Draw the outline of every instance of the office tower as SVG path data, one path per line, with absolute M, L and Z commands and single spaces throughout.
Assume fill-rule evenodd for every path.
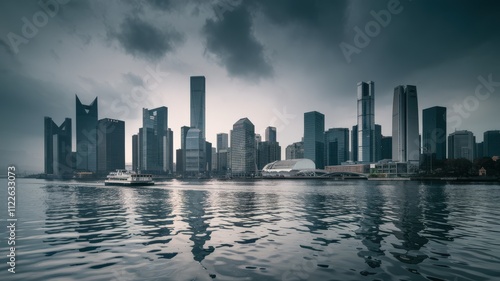
M 233 174 L 248 175 L 255 173 L 256 160 L 255 153 L 255 128 L 252 122 L 247 118 L 242 118 L 233 125 L 233 129 L 231 135 L 231 147 L 230 151 L 231 155 L 231 166 Z
M 132 170 L 136 172 L 138 172 L 138 171 L 139 163 L 138 165 L 139 159 L 139 136 L 136 134 L 132 136 Z
M 173 173 L 174 169 L 174 145 L 173 147 L 174 140 L 174 136 L 173 132 L 169 127 L 167 130 L 167 148 L 168 154 L 166 158 L 167 159 L 168 167 L 168 171 L 172 173 Z
M 169 130 L 168 125 L 168 107 L 160 107 L 158 108 L 149 110 L 145 108 L 143 111 L 143 127 L 139 129 L 138 143 L 138 170 L 144 172 L 162 174 L 172 172 L 173 164 L 173 156 L 169 155 L 173 153 L 172 138 L 171 140 L 172 135 Z
M 367 82 L 359 82 L 357 85 L 357 113 L 358 143 L 358 162 L 367 163 L 375 162 L 375 133 L 374 92 L 374 82 L 371 81 Z
M 199 129 L 202 133 L 202 138 L 205 139 L 205 94 L 206 96 L 205 87 L 205 76 L 194 76 L 190 78 L 190 123 L 190 127 Z
M 77 157 L 76 162 L 76 169 L 84 171 L 97 172 L 97 133 L 98 111 L 98 100 L 97 96 L 90 105 L 86 105 L 82 104 L 79 98 L 75 94 L 76 100 L 76 153 Z
M 257 153 L 257 169 L 262 170 L 264 166 L 268 164 L 276 161 L 281 160 L 281 148 L 278 142 L 272 142 L 267 141 L 263 142 L 260 142 L 258 146 Z
M 392 154 L 394 162 L 406 162 L 410 163 L 414 166 L 419 165 L 420 155 L 419 121 L 418 118 L 418 102 L 416 86 L 408 85 L 404 86 L 397 86 L 394 90 L 393 109 L 392 132 L 392 138 L 393 150 Z
M 203 154 L 205 147 L 205 143 L 203 139 L 201 130 L 196 128 L 192 128 L 187 132 L 186 139 L 186 155 L 185 172 L 189 175 L 193 176 L 197 176 L 205 171 L 205 167 L 206 163 L 202 154 Z
M 316 165 L 317 169 L 324 169 L 324 145 L 324 115 L 318 112 L 314 111 L 312 112 L 308 112 L 304 114 L 304 158 L 312 160 Z
M 217 149 L 214 147 L 212 147 L 211 150 L 211 160 L 212 158 L 211 166 L 211 170 L 209 171 L 217 171 L 218 163 Z
M 351 155 L 352 153 L 351 159 L 352 161 L 357 162 L 358 160 L 358 127 L 359 126 L 355 125 L 352 127 L 351 136 Z
M 382 158 L 383 160 L 388 159 L 392 159 L 392 137 L 388 136 L 384 136 L 381 141 L 382 145 Z
M 304 157 L 304 146 L 303 142 L 296 142 L 286 147 L 286 160 L 299 159 L 305 158 Z
M 183 150 L 181 149 L 177 149 L 176 152 L 176 173 L 180 175 L 182 175 L 183 174 L 185 170 L 184 159 L 185 159 L 183 154 Z
M 211 172 L 212 168 L 212 152 L 211 154 L 212 148 L 212 143 L 205 141 L 204 154 L 205 164 L 204 171 L 208 172 L 208 174 Z
M 224 133 L 221 133 L 217 134 L 217 151 L 223 150 L 227 150 L 228 146 L 228 134 Z
M 268 127 L 267 127 L 265 131 L 265 141 L 270 142 L 277 142 L 277 131 L 276 127 L 270 127 L 272 126 Z
M 456 131 L 448 136 L 448 159 L 457 159 L 464 158 L 470 161 L 474 161 L 475 157 L 475 153 L 476 139 L 472 132 L 465 130 L 461 131 Z
M 476 158 L 478 159 L 486 157 L 484 153 L 484 142 L 479 142 L 481 143 L 476 143 Z
M 44 117 L 44 170 L 45 174 L 52 175 L 59 177 L 70 175 L 73 171 L 72 150 L 72 132 L 71 119 L 67 117 L 61 126 L 57 126 L 50 117 Z
M 381 125 L 375 124 L 374 139 L 374 152 L 375 156 L 374 161 L 376 162 L 382 160 L 382 129 Z
M 349 160 L 349 128 L 332 128 L 325 132 L 325 136 L 326 156 L 325 160 L 327 166 L 338 165 Z
M 422 143 L 423 155 L 427 155 L 431 157 L 436 160 L 446 160 L 446 147 L 447 125 L 447 118 L 446 120 L 447 111 L 446 107 L 435 106 L 423 110 L 423 122 Z
M 491 131 L 487 131 L 484 133 L 483 148 L 483 152 L 485 157 L 487 157 L 500 156 L 500 130 L 493 130 Z
M 125 169 L 125 122 L 123 121 L 106 118 L 98 121 L 97 146 L 98 155 L 97 156 L 97 166 L 98 174 L 102 175 L 106 175 L 110 172 L 120 169 Z

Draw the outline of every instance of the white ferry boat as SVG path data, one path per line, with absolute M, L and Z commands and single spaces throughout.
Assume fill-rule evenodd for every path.
M 121 186 L 142 186 L 155 185 L 151 174 L 138 174 L 134 172 L 125 170 L 117 170 L 116 172 L 112 172 L 108 175 L 106 180 L 104 182 L 106 186 L 116 185 Z

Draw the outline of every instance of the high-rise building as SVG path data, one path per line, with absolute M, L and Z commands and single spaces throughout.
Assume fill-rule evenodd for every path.
M 487 131 L 484 133 L 483 148 L 483 152 L 485 157 L 487 157 L 500 156 L 500 130 L 493 130 L 491 131 Z
M 74 164 L 72 158 L 72 132 L 71 119 L 67 117 L 61 126 L 57 126 L 50 117 L 44 117 L 44 170 L 45 174 L 61 177 L 69 175 L 73 172 Z
M 139 163 L 139 138 L 138 134 L 136 134 L 132 136 L 132 170 L 136 172 L 138 172 Z
M 304 157 L 304 143 L 302 142 L 296 142 L 286 147 L 286 160 L 299 159 L 305 158 Z
M 356 162 L 358 161 L 358 127 L 359 126 L 355 125 L 352 127 L 351 136 L 351 161 Z
M 76 169 L 84 171 L 97 172 L 97 133 L 98 111 L 98 100 L 97 96 L 90 105 L 86 105 L 82 104 L 79 98 L 75 94 L 76 100 Z
M 263 142 L 258 143 L 257 158 L 257 169 L 262 170 L 264 166 L 275 161 L 281 160 L 281 148 L 278 142 L 272 142 L 267 141 Z
M 196 176 L 204 172 L 206 164 L 203 155 L 205 148 L 205 143 L 202 136 L 201 130 L 196 128 L 192 128 L 187 132 L 186 141 L 186 165 L 185 163 L 186 168 L 185 173 Z
M 384 136 L 381 141 L 382 151 L 382 159 L 392 159 L 392 137 L 388 136 Z
M 374 151 L 375 155 L 374 162 L 376 162 L 382 160 L 382 129 L 381 125 L 375 124 L 374 139 Z
M 212 143 L 205 141 L 203 142 L 205 143 L 203 155 L 205 162 L 204 171 L 206 171 L 209 175 L 212 169 L 212 152 L 211 154 L 212 148 Z
M 446 160 L 446 146 L 447 126 L 447 122 L 446 118 L 447 114 L 447 110 L 446 107 L 435 106 L 423 110 L 423 125 L 422 140 L 423 154 L 426 155 L 432 156 L 433 159 L 440 160 Z
M 349 128 L 332 128 L 325 132 L 325 140 L 326 154 L 325 161 L 327 166 L 338 165 L 349 160 Z
M 457 159 L 464 158 L 474 162 L 475 157 L 476 139 L 472 132 L 465 130 L 461 131 L 456 131 L 448 136 L 448 159 Z
M 100 175 L 106 175 L 110 172 L 120 169 L 125 169 L 125 122 L 123 121 L 106 118 L 98 121 L 97 146 L 98 155 L 97 156 L 97 170 Z
M 392 141 L 393 149 L 392 153 L 393 161 L 409 163 L 413 166 L 418 166 L 420 158 L 420 144 L 419 131 L 418 104 L 417 91 L 416 86 L 409 85 L 405 86 L 397 86 L 394 90 L 393 109 L 392 132 Z
M 277 142 L 277 131 L 276 127 L 273 127 L 269 126 L 271 127 L 267 127 L 265 131 L 265 141 L 272 143 L 273 142 Z
M 358 137 L 358 162 L 367 163 L 375 162 L 375 119 L 374 102 L 375 104 L 374 95 L 374 82 L 371 81 L 367 82 L 359 82 L 357 85 L 357 115 Z
M 233 174 L 248 175 L 254 174 L 256 166 L 255 147 L 255 128 L 252 122 L 247 118 L 242 118 L 234 124 L 231 136 L 231 166 Z
M 144 172 L 162 174 L 173 172 L 173 133 L 168 127 L 168 107 L 160 107 L 153 110 L 143 109 L 143 127 L 139 129 L 138 139 L 137 160 L 138 158 L 137 170 Z
M 478 159 L 485 157 L 484 150 L 484 142 L 478 142 L 480 143 L 476 143 L 476 158 L 480 158 Z
M 212 158 L 211 167 L 211 172 L 213 171 L 217 171 L 218 163 L 217 149 L 214 147 L 212 147 L 211 150 L 211 160 Z
M 224 133 L 221 133 L 217 134 L 217 151 L 223 150 L 227 150 L 228 146 L 228 134 Z
M 324 141 L 324 133 L 325 129 L 324 120 L 324 115 L 318 112 L 314 111 L 312 112 L 308 112 L 304 114 L 304 158 L 312 160 L 316 165 L 317 169 L 323 169 L 325 164 L 324 159 L 325 146 Z
M 190 127 L 199 129 L 202 133 L 202 138 L 205 139 L 205 94 L 206 96 L 205 87 L 205 76 L 194 76 L 190 78 L 190 123 Z

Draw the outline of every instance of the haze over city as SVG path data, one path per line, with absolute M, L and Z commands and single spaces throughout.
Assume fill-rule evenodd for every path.
M 357 82 L 375 81 L 375 122 L 382 125 L 382 135 L 391 135 L 392 99 L 395 85 L 417 85 L 419 100 L 419 110 L 436 105 L 448 107 L 448 133 L 458 130 L 471 130 L 481 142 L 483 131 L 499 129 L 495 116 L 500 100 L 499 32 L 498 3 L 493 1 L 441 1 L 437 3 L 418 1 L 193 1 L 52 1 L 52 6 L 41 5 L 36 1 L 0 1 L 0 74 L 1 116 L 7 121 L 2 123 L 2 165 L 15 164 L 23 171 L 39 172 L 43 170 L 43 116 L 51 116 L 58 125 L 67 117 L 75 119 L 74 99 L 76 93 L 85 105 L 99 97 L 99 118 L 109 117 L 124 120 L 126 131 L 126 162 L 131 163 L 131 137 L 142 125 L 142 108 L 169 107 L 169 128 L 174 131 L 174 150 L 180 147 L 180 128 L 189 124 L 190 76 L 202 75 L 206 77 L 206 140 L 215 143 L 217 133 L 228 133 L 234 123 L 244 117 L 249 118 L 262 136 L 267 126 L 278 127 L 278 140 L 283 148 L 294 142 L 300 141 L 303 135 L 303 113 L 314 110 L 325 114 L 325 128 L 339 127 L 350 128 L 356 124 Z

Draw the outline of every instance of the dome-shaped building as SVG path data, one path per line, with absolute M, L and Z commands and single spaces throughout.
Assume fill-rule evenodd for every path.
M 290 177 L 295 176 L 302 172 L 307 171 L 315 171 L 316 169 L 315 163 L 309 159 L 294 159 L 290 160 L 285 160 L 277 161 L 267 164 L 262 170 L 262 177 Z

